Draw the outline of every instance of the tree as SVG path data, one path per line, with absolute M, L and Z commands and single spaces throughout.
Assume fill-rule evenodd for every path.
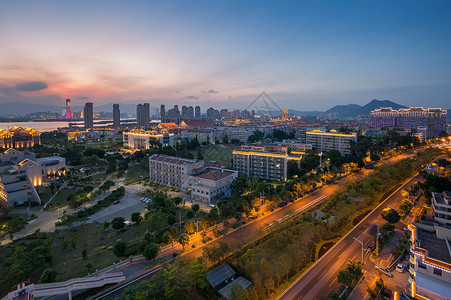
M 4 229 L 7 234 L 9 234 L 11 240 L 13 240 L 13 234 L 21 230 L 26 227 L 25 226 L 26 222 L 21 218 L 13 218 L 9 220 L 3 225 L 5 225 L 5 229 Z
M 400 216 L 398 212 L 394 209 L 392 208 L 385 208 L 381 213 L 381 215 L 383 218 L 384 219 L 391 224 L 395 224 L 396 223 L 400 220 Z
M 301 175 L 298 165 L 298 162 L 294 160 L 288 160 L 287 165 L 287 174 L 289 178 L 293 178 L 296 174 L 297 176 Z
M 357 261 L 351 260 L 347 265 L 346 269 L 342 270 L 338 273 L 337 278 L 338 282 L 341 283 L 345 284 L 348 288 L 353 288 L 363 274 L 363 264 L 361 261 Z
M 198 150 L 197 153 L 197 159 L 202 160 L 203 160 L 203 154 L 202 150 Z
M 196 226 L 194 222 L 192 221 L 188 221 L 190 222 L 187 222 L 184 228 L 186 233 L 191 234 L 195 233 L 196 229 Z
M 118 242 L 117 241 L 112 250 L 115 255 L 119 258 L 125 255 L 126 247 L 127 247 L 125 242 L 121 241 Z
M 308 150 L 301 160 L 301 166 L 304 170 L 308 172 L 318 167 L 319 165 L 319 157 L 316 153 L 311 150 Z
M 103 222 L 103 226 L 104 230 L 107 230 L 109 228 L 110 224 L 108 221 L 104 221 L 106 222 Z
M 45 283 L 49 283 L 54 282 L 56 281 L 56 277 L 58 273 L 54 270 L 50 268 L 48 268 L 44 270 L 39 280 L 39 282 L 40 284 Z
M 164 242 L 162 243 L 168 244 L 173 242 L 173 237 L 169 231 L 166 231 L 163 235 L 162 241 Z
M 339 150 L 331 150 L 329 151 L 328 151 L 325 158 L 329 161 L 331 165 L 335 166 L 336 168 L 340 168 L 343 163 L 343 158 Z
M 151 260 L 156 258 L 160 250 L 160 247 L 155 243 L 151 243 L 150 245 L 146 246 L 143 252 L 143 256 L 147 259 L 145 260 Z
M 195 216 L 195 212 L 192 210 L 188 210 L 186 214 L 186 217 L 190 219 L 194 217 Z
M 122 217 L 116 217 L 112 220 L 111 224 L 112 228 L 116 230 L 119 230 L 125 227 L 125 219 Z
M 146 231 L 144 234 L 138 247 L 138 251 L 142 253 L 144 252 L 145 248 L 149 245 L 153 243 L 155 243 L 155 237 L 150 231 Z
M 82 252 L 82 258 L 83 260 L 87 260 L 88 256 L 87 254 L 87 250 L 85 249 L 83 249 Z
M 176 227 L 174 226 L 172 226 L 169 231 L 172 237 L 172 246 L 174 246 L 174 237 L 177 235 L 178 231 Z
M 140 213 L 139 212 L 135 212 L 131 214 L 131 221 L 137 224 L 138 224 L 142 221 L 142 217 Z
M 199 204 L 193 204 L 191 207 L 191 208 L 195 213 L 196 215 L 197 213 L 198 212 L 200 208 Z
M 184 251 L 185 249 L 185 245 L 188 245 L 189 243 L 189 239 L 190 241 L 189 235 L 187 233 L 183 233 L 179 238 L 178 242 L 182 245 L 183 249 Z
M 204 242 L 205 237 L 207 233 L 206 232 L 205 230 L 201 232 L 202 241 Z
M 167 221 L 169 225 L 172 225 L 176 223 L 177 221 L 176 222 L 176 217 L 174 215 L 170 214 L 167 216 Z
M 91 263 L 88 263 L 86 266 L 88 270 L 88 273 L 90 273 L 90 271 L 92 268 L 93 267 Z

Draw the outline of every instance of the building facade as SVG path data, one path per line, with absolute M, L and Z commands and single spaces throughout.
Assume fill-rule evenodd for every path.
M 88 128 L 85 130 L 83 130 L 68 132 L 68 141 L 104 141 L 111 140 L 117 137 L 117 130 L 112 128 Z
M 84 124 L 85 128 L 93 128 L 93 103 L 89 102 L 85 104 L 84 108 L 84 112 L 83 116 L 84 120 Z
M 312 131 L 306 131 L 306 144 L 311 144 L 314 150 L 326 153 L 331 150 L 338 150 L 343 156 L 351 154 L 351 141 L 357 141 L 357 133 L 348 134 L 338 133 L 335 131 L 330 132 L 326 132 L 318 130 Z
M 129 132 L 123 132 L 123 142 L 125 147 L 132 150 L 150 149 L 156 142 L 163 146 L 169 146 L 173 147 L 175 142 L 175 135 L 171 133 L 158 133 L 155 131 L 133 130 Z
M 418 130 L 418 128 L 426 128 L 426 135 L 424 139 L 434 138 L 439 136 L 441 132 L 446 130 L 446 121 L 447 111 L 439 108 L 433 108 L 425 109 L 421 107 L 411 107 L 407 109 L 394 110 L 391 108 L 380 108 L 370 112 L 371 123 L 374 128 L 397 128 Z
M 250 177 L 258 177 L 263 179 L 283 181 L 287 180 L 287 159 L 288 161 L 287 147 L 268 145 L 262 146 L 246 145 L 242 145 L 241 149 L 233 151 L 233 169 L 239 172 L 239 176 Z
M 56 173 L 61 169 L 66 167 L 65 159 L 61 157 L 49 157 L 36 159 L 35 153 L 24 151 L 20 151 L 16 149 L 9 149 L 3 153 L 0 153 L 0 206 L 15 206 L 33 202 L 40 203 L 42 202 L 35 188 L 42 185 L 46 175 L 52 173 Z
M 234 179 L 238 176 L 238 172 L 210 166 L 207 162 L 198 160 L 186 159 L 164 155 L 154 154 L 149 159 L 149 181 L 161 185 L 178 189 L 189 193 L 194 200 L 210 204 L 214 202 L 224 195 L 224 192 L 229 189 Z
M 113 104 L 113 127 L 117 127 L 116 128 L 120 126 L 120 109 L 119 104 Z
M 150 124 L 150 107 L 149 103 L 145 103 L 143 104 L 138 104 L 136 109 L 137 127 L 146 129 L 149 128 Z
M 442 225 L 447 225 L 451 226 L 451 191 L 445 191 L 441 193 L 432 192 L 432 211 L 434 219 L 436 222 Z
M 427 224 L 413 223 L 408 226 L 412 233 L 411 238 L 411 254 L 409 259 L 410 269 L 409 267 L 410 277 L 409 279 L 411 296 L 420 299 L 451 299 L 451 254 L 449 242 L 451 239 L 451 229 L 446 227 L 426 225 Z
M 40 138 L 41 132 L 33 128 L 23 128 L 19 126 L 14 126 L 9 129 L 0 129 L 0 148 L 8 149 L 11 148 L 27 148 L 32 147 L 35 145 L 40 145 Z

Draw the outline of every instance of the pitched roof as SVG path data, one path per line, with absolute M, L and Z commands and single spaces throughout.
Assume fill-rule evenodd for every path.
M 232 173 L 224 171 L 214 170 L 197 176 L 199 178 L 210 180 L 217 181 L 224 178 L 229 176 L 233 174 Z
M 224 263 L 208 272 L 206 278 L 210 285 L 214 288 L 219 285 L 226 280 L 234 276 L 237 273 L 226 263 Z
M 182 121 L 180 124 L 180 126 L 185 127 L 195 128 L 204 127 L 211 127 L 212 125 L 211 123 L 204 120 L 185 120 L 187 121 Z
M 175 123 L 160 123 L 158 126 L 158 128 L 173 129 L 180 129 L 182 128 Z

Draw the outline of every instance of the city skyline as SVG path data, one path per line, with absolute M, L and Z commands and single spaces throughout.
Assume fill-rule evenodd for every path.
M 272 4 L 259 2 L 195 3 L 171 2 L 159 3 L 136 2 L 132 5 L 118 2 L 68 3 L 47 1 L 38 3 L 0 3 L 0 37 L 5 43 L 0 52 L 0 103 L 21 101 L 57 105 L 64 99 L 70 98 L 73 106 L 80 106 L 89 101 L 99 105 L 110 103 L 129 104 L 148 102 L 157 107 L 161 104 L 194 106 L 199 105 L 204 109 L 211 106 L 244 109 L 264 90 L 282 107 L 300 110 L 326 110 L 337 104 L 365 104 L 372 99 L 387 99 L 409 106 L 438 107 L 447 109 L 451 90 L 451 60 L 448 54 L 451 38 L 445 29 L 451 26 L 450 3 L 443 1 L 428 3 L 424 2 L 374 3 L 364 5 L 356 2 L 337 3 L 329 2 Z

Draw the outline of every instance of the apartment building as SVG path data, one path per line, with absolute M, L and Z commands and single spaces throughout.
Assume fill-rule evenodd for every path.
M 451 252 L 450 248 L 451 230 L 449 227 L 434 226 L 417 223 L 413 223 L 408 226 L 412 233 L 411 238 L 411 255 L 409 260 L 410 264 L 409 270 L 410 274 L 409 282 L 411 296 L 420 299 L 451 299 Z
M 331 150 L 338 150 L 343 156 L 351 154 L 351 147 L 350 142 L 352 141 L 357 142 L 357 133 L 346 134 L 342 133 L 337 133 L 334 129 L 328 132 L 317 130 L 306 132 L 306 144 L 311 144 L 313 148 L 317 151 L 326 153 Z
M 447 225 L 451 226 L 451 191 L 443 191 L 442 193 L 438 193 L 432 192 L 432 211 L 434 219 L 436 222 L 442 225 Z
M 112 128 L 88 128 L 85 130 L 80 130 L 76 131 L 68 132 L 68 141 L 101 141 L 110 140 L 116 137 L 117 135 L 117 130 Z
M 413 129 L 418 130 L 418 128 L 426 128 L 424 139 L 434 138 L 439 136 L 441 132 L 446 130 L 446 119 L 447 111 L 440 108 L 433 108 L 425 109 L 422 107 L 411 107 L 406 109 L 393 110 L 392 108 L 381 108 L 371 111 L 370 115 L 372 126 L 375 128 L 394 128 Z
M 149 172 L 150 176 L 149 181 L 157 184 L 179 189 L 182 189 L 182 186 L 188 181 L 188 177 L 193 173 L 193 169 L 195 169 L 203 166 L 203 161 L 200 161 L 191 159 L 187 159 L 163 155 L 155 154 L 149 158 Z
M 266 145 L 262 146 L 250 145 L 242 145 L 241 150 L 233 150 L 233 166 L 234 170 L 238 171 L 240 176 L 251 177 L 257 177 L 269 180 L 279 180 L 283 181 L 287 180 L 287 159 L 288 161 L 287 147 L 274 145 Z

